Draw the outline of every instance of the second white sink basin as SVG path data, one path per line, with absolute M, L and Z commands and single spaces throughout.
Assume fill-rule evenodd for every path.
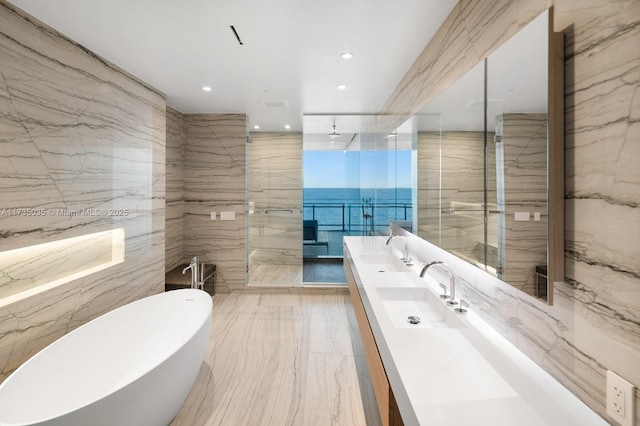
M 426 288 L 412 287 L 377 287 L 377 291 L 383 306 L 393 325 L 397 328 L 414 328 L 418 329 L 431 328 L 459 328 L 466 326 L 459 316 L 465 314 L 454 313 L 454 307 L 447 306 L 445 302 L 441 300 Z M 415 324 L 415 316 L 420 320 Z

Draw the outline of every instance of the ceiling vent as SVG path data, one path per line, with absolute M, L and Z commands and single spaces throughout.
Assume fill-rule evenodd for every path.
M 243 43 L 237 31 L 233 25 L 230 25 L 230 27 L 235 37 L 240 45 L 243 45 Z
M 270 100 L 267 100 L 263 101 L 264 106 L 269 109 L 288 109 L 289 105 L 288 101 Z

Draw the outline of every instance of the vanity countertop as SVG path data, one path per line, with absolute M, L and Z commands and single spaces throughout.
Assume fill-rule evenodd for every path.
M 345 259 L 349 261 L 389 381 L 405 425 L 548 425 L 607 425 L 605 421 L 556 380 L 492 328 L 470 309 L 464 314 L 455 313 L 439 296 L 441 292 L 437 282 L 427 274 L 421 279 L 419 273 L 423 265 L 405 266 L 400 260 L 400 251 L 386 244 L 386 237 L 345 237 Z M 414 314 L 421 317 L 421 324 L 411 325 L 406 318 Z

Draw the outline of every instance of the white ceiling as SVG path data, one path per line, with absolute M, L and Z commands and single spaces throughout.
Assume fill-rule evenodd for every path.
M 413 128 L 411 122 L 406 123 L 391 133 L 380 133 L 377 128 L 377 119 L 374 114 L 366 115 L 330 115 L 304 115 L 303 120 L 304 135 L 303 144 L 305 150 L 349 150 L 354 151 L 408 149 L 412 149 L 412 134 Z M 335 134 L 333 134 L 333 125 L 335 125 Z
M 169 105 L 185 113 L 248 113 L 250 126 L 259 125 L 261 131 L 283 131 L 286 123 L 293 131 L 302 131 L 303 114 L 373 113 L 378 111 L 454 6 L 457 0 L 268 0 L 261 1 L 231 0 L 9 0 L 17 6 L 166 94 Z M 288 101 L 289 108 L 268 109 L 262 104 L 265 100 Z M 244 44 L 239 45 L 229 26 L 234 25 Z M 347 61 L 339 56 L 349 51 L 355 56 Z M 348 89 L 340 91 L 335 87 L 345 83 Z M 213 90 L 207 93 L 202 90 L 206 84 Z
M 493 131 L 495 124 L 495 116 L 505 112 L 518 113 L 541 113 L 547 111 L 548 77 L 548 14 L 546 10 L 488 56 L 487 71 L 487 125 L 489 131 Z M 473 68 L 418 112 L 418 128 L 423 131 L 430 130 L 482 131 L 484 127 L 484 62 L 480 62 Z
M 483 131 L 485 122 L 484 105 L 484 60 L 456 81 L 410 119 L 394 131 L 392 137 L 377 130 L 376 115 L 337 115 L 331 114 L 305 115 L 303 119 L 304 129 L 304 148 L 310 150 L 370 150 L 411 149 L 415 131 Z M 496 116 L 505 112 L 542 113 L 547 111 L 548 33 L 548 12 L 544 12 L 488 56 L 487 80 L 488 98 L 487 125 L 490 132 L 494 130 Z M 330 138 L 330 133 L 333 123 L 339 136 Z
M 376 115 L 304 115 L 304 148 L 311 150 L 372 150 L 411 149 L 415 131 L 483 131 L 485 122 L 484 105 L 484 60 L 473 68 L 420 110 L 417 114 L 395 130 L 391 136 L 377 130 Z M 496 116 L 505 112 L 540 113 L 547 111 L 548 34 L 548 12 L 544 12 L 488 56 L 487 75 L 488 102 L 487 121 L 488 131 L 494 131 Z M 334 123 L 339 137 L 330 138 L 329 132 Z

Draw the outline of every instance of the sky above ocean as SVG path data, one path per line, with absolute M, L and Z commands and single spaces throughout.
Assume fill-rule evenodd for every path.
M 386 151 L 304 151 L 303 156 L 304 188 L 411 188 L 411 150 L 393 150 Z

